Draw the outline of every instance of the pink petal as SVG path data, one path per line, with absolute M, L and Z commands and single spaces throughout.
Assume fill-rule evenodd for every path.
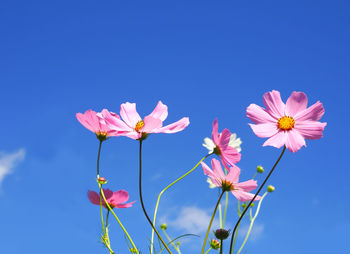
M 232 183 L 237 183 L 239 182 L 240 168 L 235 165 L 233 165 L 233 166 L 229 168 L 229 171 L 226 177 L 227 180 Z
M 278 148 L 280 148 L 285 145 L 287 138 L 287 133 L 283 131 L 281 131 L 275 134 L 275 135 L 271 137 L 267 140 L 265 142 L 263 145 L 264 146 L 272 146 Z
M 231 134 L 231 133 L 228 129 L 224 129 L 220 136 L 219 140 L 219 144 L 218 144 L 220 148 L 221 149 L 225 149 L 228 145 L 230 140 Z
M 278 132 L 278 127 L 276 122 L 274 123 L 270 123 L 256 124 L 249 124 L 256 136 L 261 137 L 261 138 L 270 137 L 274 135 Z
M 257 124 L 268 123 L 272 123 L 277 121 L 277 118 L 275 118 L 268 113 L 267 114 L 266 110 L 259 106 L 255 104 L 250 104 L 247 108 L 246 113 L 247 117 L 252 121 Z
M 291 116 L 293 117 L 298 113 L 306 109 L 308 101 L 306 94 L 302 92 L 296 92 L 294 91 L 288 99 L 286 103 L 285 113 L 287 116 Z
M 96 205 L 100 205 L 100 198 L 98 194 L 94 191 L 90 191 L 89 189 L 88 193 L 88 197 L 91 203 Z
M 252 200 L 255 195 L 255 194 L 250 193 L 240 190 L 234 190 L 230 192 L 238 199 L 238 200 L 242 202 L 246 202 Z M 254 201 L 259 200 L 262 198 L 259 196 L 257 196 L 254 200 Z
M 217 159 L 213 158 L 211 161 L 212 168 L 214 173 L 218 178 L 222 180 L 225 179 L 225 175 L 223 171 L 220 163 Z
M 159 119 L 155 118 L 151 116 L 146 116 L 144 119 L 144 125 L 140 132 L 151 133 L 155 130 L 161 128 L 162 126 L 162 121 Z
M 112 198 L 115 203 L 123 203 L 127 202 L 128 198 L 129 200 L 129 195 L 127 191 L 123 190 L 118 190 L 120 191 L 117 191 L 113 193 L 113 197 Z
M 257 188 L 257 181 L 255 180 L 250 180 L 242 182 L 241 182 L 235 185 L 238 187 L 243 190 L 247 192 L 251 191 Z
M 80 113 L 77 113 L 76 116 L 78 121 L 85 127 L 91 131 L 95 133 L 99 131 L 99 120 L 97 116 L 96 117 L 96 112 L 91 110 L 87 110 L 84 114 Z
M 227 170 L 230 167 L 228 166 L 233 166 L 234 164 L 239 162 L 241 158 L 241 155 L 235 148 L 231 147 L 228 146 L 226 149 L 221 151 L 221 156 L 222 162 Z
M 214 184 L 219 187 L 221 186 L 221 181 L 214 173 L 210 168 L 208 165 L 203 162 L 201 162 L 201 163 L 203 170 L 204 174 L 208 176 L 209 176 L 213 183 Z
M 149 116 L 153 116 L 151 117 L 161 120 L 162 122 L 167 118 L 168 114 L 168 109 L 166 105 L 165 105 L 160 101 L 159 101 L 156 107 L 153 111 Z
M 115 206 L 113 207 L 120 208 L 128 208 L 133 206 L 131 205 L 137 201 L 133 201 L 128 203 L 122 204 L 115 204 Z
M 290 151 L 294 153 L 298 151 L 302 146 L 306 146 L 305 141 L 305 140 L 301 134 L 297 131 L 294 129 L 291 130 L 287 132 L 286 146 L 288 149 Z
M 137 123 L 138 122 L 142 120 L 136 110 L 136 105 L 135 103 L 131 103 L 127 102 L 123 104 L 121 104 L 120 110 L 120 114 L 125 123 L 129 126 L 129 127 L 134 128 Z
M 175 133 L 183 130 L 188 126 L 190 122 L 188 117 L 184 117 L 178 121 L 171 124 L 165 126 L 161 128 L 154 130 L 153 133 Z
M 300 112 L 294 116 L 295 121 L 316 121 L 320 120 L 323 115 L 325 112 L 322 103 L 319 102 L 319 101 L 314 104 L 306 109 Z
M 220 136 L 218 130 L 218 122 L 216 118 L 213 122 L 212 131 L 212 139 L 215 145 L 219 145 L 220 140 L 219 139 Z
M 119 116 L 117 117 L 110 112 L 106 111 L 102 111 L 101 114 L 108 127 L 109 128 L 118 132 L 129 132 L 135 130 L 129 126 L 119 118 Z
M 293 127 L 306 139 L 319 139 L 323 136 L 323 132 L 325 127 L 327 124 L 328 123 L 323 123 L 316 121 L 303 121 L 301 122 L 296 122 L 295 126 Z
M 283 115 L 284 117 L 285 105 L 281 99 L 280 92 L 275 90 L 273 90 L 273 91 L 265 93 L 263 97 L 263 101 L 268 113 L 277 119 L 282 117 Z
M 105 197 L 108 203 L 109 199 L 111 199 L 113 196 L 113 192 L 109 189 L 103 189 L 103 192 Z

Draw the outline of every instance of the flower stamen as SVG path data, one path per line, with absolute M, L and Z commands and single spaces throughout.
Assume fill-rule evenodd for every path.
M 234 185 L 230 182 L 226 180 L 222 180 L 221 185 L 223 191 L 230 191 L 234 190 Z
M 143 127 L 144 125 L 144 121 L 142 120 L 138 122 L 137 121 L 137 125 L 136 123 L 134 130 L 135 128 L 135 131 L 139 132 Z
M 277 124 L 279 129 L 287 131 L 288 130 L 294 129 L 293 128 L 295 124 L 295 120 L 292 117 L 288 116 L 284 116 L 278 119 L 278 123 Z

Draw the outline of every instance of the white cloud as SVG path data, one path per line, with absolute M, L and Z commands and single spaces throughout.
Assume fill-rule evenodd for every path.
M 252 229 L 249 237 L 248 240 L 249 242 L 249 239 L 253 241 L 257 240 L 258 239 L 263 235 L 264 229 L 264 224 L 255 222 Z M 244 238 L 245 237 L 249 227 L 249 224 L 248 224 L 239 228 L 239 236 Z
M 185 233 L 197 234 L 201 234 L 206 232 L 208 226 L 211 218 L 211 212 L 200 208 L 196 206 L 183 206 L 174 218 L 170 219 L 168 215 L 161 218 L 160 222 L 163 223 L 163 222 L 167 223 L 169 227 L 174 228 Z M 218 228 L 219 224 L 218 220 L 214 219 L 211 230 Z
M 16 165 L 18 163 L 24 159 L 25 155 L 25 149 L 19 149 L 18 151 L 11 153 L 5 153 L 1 152 L 0 155 L 0 186 L 6 175 L 11 174 L 13 171 L 13 169 Z

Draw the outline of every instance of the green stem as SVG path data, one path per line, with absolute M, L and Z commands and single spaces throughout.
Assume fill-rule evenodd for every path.
M 225 203 L 224 215 L 223 220 L 222 228 L 224 228 L 225 224 L 226 217 L 228 204 L 228 192 L 226 192 Z
M 249 203 L 245 208 L 242 214 L 239 218 L 233 230 L 231 238 L 230 249 L 229 253 L 232 253 L 234 235 L 238 225 L 244 216 L 247 211 L 250 207 L 251 203 L 253 202 L 260 192 L 263 187 L 278 164 L 284 153 L 286 149 L 286 146 L 284 146 L 282 151 L 280 155 L 272 168 L 262 184 L 254 196 Z
M 218 207 L 219 213 L 219 224 L 220 228 L 223 228 L 222 218 L 221 203 L 220 203 Z
M 123 225 L 120 220 L 111 207 L 107 201 L 105 197 L 104 192 L 102 188 L 102 185 L 99 183 L 100 192 L 106 205 L 108 209 L 113 215 L 124 232 L 132 245 L 135 250 L 136 250 L 138 254 L 139 252 L 134 243 L 129 234 Z
M 201 254 L 203 254 L 205 250 L 205 246 L 208 238 L 209 233 L 213 220 L 215 216 L 216 211 L 223 195 L 224 193 L 224 191 L 223 191 L 220 196 L 218 200 L 213 213 L 209 224 L 208 227 L 204 241 L 202 249 Z
M 162 190 L 158 196 L 154 212 L 153 221 L 153 226 L 155 227 L 156 218 L 160 199 L 164 192 L 176 183 L 185 177 L 197 168 L 203 160 L 210 156 L 212 154 L 207 154 L 209 155 L 204 156 L 193 168 L 177 179 L 170 184 Z M 152 229 L 151 240 L 151 254 L 153 253 L 154 235 L 154 229 Z
M 181 254 L 181 253 L 179 249 L 174 242 L 168 235 L 164 229 L 162 229 L 162 230 L 164 234 L 168 240 L 172 245 L 176 251 L 180 254 Z
M 143 211 L 147 219 L 147 220 L 156 233 L 158 237 L 162 243 L 169 253 L 169 254 L 173 254 L 172 253 L 156 229 L 149 217 L 147 213 L 143 202 L 142 191 L 142 140 L 139 140 L 139 193 L 140 201 L 142 208 Z M 151 245 L 151 250 L 153 249 L 153 245 Z
M 223 240 L 220 240 L 220 254 L 223 254 Z
M 233 254 L 233 252 L 236 242 L 239 229 L 240 223 L 239 223 L 237 228 L 235 236 L 234 235 L 234 240 L 231 254 Z M 237 201 L 237 210 L 238 216 L 241 216 L 241 208 L 240 210 L 241 206 L 240 201 Z
M 206 254 L 213 248 L 211 247 L 204 253 Z
M 262 202 L 265 197 L 268 193 L 267 191 L 262 197 L 259 202 L 257 209 L 254 216 L 251 220 L 251 222 L 246 236 L 240 248 L 237 253 L 238 254 L 242 251 L 243 248 L 246 243 L 251 232 L 251 230 L 259 212 L 261 205 Z

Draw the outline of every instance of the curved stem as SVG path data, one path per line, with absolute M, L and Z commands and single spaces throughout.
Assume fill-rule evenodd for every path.
M 204 253 L 206 254 L 213 248 L 211 247 Z
M 152 228 L 153 228 L 157 235 L 160 240 L 169 253 L 169 254 L 173 254 L 172 253 L 156 229 L 149 217 L 144 206 L 142 194 L 142 140 L 139 140 L 139 190 L 140 202 L 144 213 L 146 217 Z M 151 246 L 151 251 L 153 247 L 154 246 Z
M 160 199 L 164 192 L 176 183 L 185 177 L 197 168 L 203 160 L 210 156 L 212 154 L 207 154 L 209 155 L 204 156 L 193 168 L 177 179 L 170 184 L 161 191 L 158 196 L 154 212 L 153 221 L 153 226 L 155 226 L 156 218 Z M 154 232 L 154 229 L 152 229 L 151 240 L 151 254 L 153 253 Z
M 139 252 L 130 236 L 125 228 L 113 210 L 107 201 L 105 197 L 104 192 L 102 188 L 102 185 L 99 183 L 100 192 L 106 205 L 108 209 L 113 215 L 126 235 L 133 247 L 137 252 L 138 254 Z
M 234 235 L 238 225 L 244 216 L 247 211 L 250 207 L 250 206 L 257 196 L 267 181 L 274 170 L 278 164 L 284 153 L 286 149 L 286 146 L 284 146 L 282 151 L 280 155 L 275 163 L 269 173 L 260 187 L 252 199 L 249 203 L 245 208 L 238 220 L 233 230 L 231 238 L 230 249 L 229 253 L 232 253 L 233 249 L 233 243 Z
M 240 248 L 237 253 L 238 254 L 242 251 L 243 248 L 247 241 L 256 218 L 259 213 L 261 205 L 261 204 L 263 200 L 267 194 L 269 192 L 265 192 L 265 193 L 260 200 L 256 211 L 254 217 L 252 217 L 250 225 L 248 231 L 244 240 Z M 252 211 L 252 210 L 253 209 L 249 210 Z
M 174 242 L 169 236 L 164 229 L 162 230 L 164 234 L 168 240 L 172 245 L 176 251 L 180 254 L 181 254 L 181 253 L 179 249 Z
M 209 233 L 213 220 L 215 216 L 216 211 L 223 195 L 224 193 L 224 191 L 223 191 L 220 196 L 218 200 L 213 213 L 209 224 L 208 227 L 204 241 L 202 249 L 201 254 L 203 254 L 205 250 L 205 246 L 208 238 Z

